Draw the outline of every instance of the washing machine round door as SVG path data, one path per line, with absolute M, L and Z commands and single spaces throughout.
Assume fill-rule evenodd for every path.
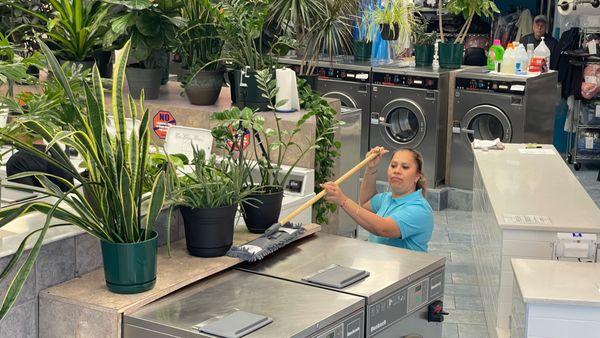
M 473 108 L 467 112 L 462 122 L 466 128 L 473 131 L 473 133 L 465 134 L 469 142 L 471 142 L 475 139 L 486 140 L 493 140 L 497 138 L 506 143 L 510 143 L 512 136 L 512 129 L 510 121 L 504 112 L 503 112 L 497 107 L 489 105 L 481 105 Z
M 423 111 L 415 102 L 404 99 L 397 99 L 387 104 L 384 108 L 380 115 L 380 131 L 384 140 L 388 143 L 395 145 L 400 145 L 403 147 L 409 147 L 413 148 L 418 146 L 422 141 L 426 133 L 426 123 Z
M 344 107 L 353 108 L 358 108 L 358 106 L 355 100 L 354 100 L 348 95 L 344 93 L 340 92 L 330 92 L 325 94 L 324 93 L 323 97 L 339 99 L 341 101 L 341 105 Z

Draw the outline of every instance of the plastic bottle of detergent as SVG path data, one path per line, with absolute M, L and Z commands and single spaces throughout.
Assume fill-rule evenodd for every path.
M 533 55 L 535 57 L 540 57 L 545 58 L 546 61 L 546 65 L 550 66 L 550 51 L 546 44 L 545 45 L 544 37 L 541 37 L 542 40 L 539 44 L 534 50 Z
M 496 63 L 504 61 L 503 60 L 504 50 L 499 39 L 494 39 L 493 45 L 490 48 L 488 53 L 487 62 L 487 66 L 488 70 L 497 70 L 496 67 Z
M 509 43 L 505 52 L 504 51 L 503 59 L 501 67 L 501 73 L 508 74 L 514 74 L 515 65 L 514 58 L 514 48 L 512 43 Z
M 520 75 L 526 75 L 529 63 L 529 58 L 523 44 L 520 44 L 515 54 L 515 74 Z

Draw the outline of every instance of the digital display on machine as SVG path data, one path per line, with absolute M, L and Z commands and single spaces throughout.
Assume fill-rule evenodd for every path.
M 318 77 L 321 79 L 337 79 L 345 81 L 350 81 L 354 82 L 367 83 L 369 82 L 369 75 L 367 72 L 361 71 L 341 69 L 338 69 L 330 67 L 318 67 L 317 70 Z
M 420 88 L 425 89 L 434 90 L 438 89 L 438 79 L 418 76 L 406 75 L 395 74 L 381 73 L 373 73 L 373 84 L 377 84 L 382 85 L 403 87 Z
M 494 92 L 516 94 L 523 95 L 525 91 L 525 87 L 523 82 L 514 82 L 504 81 L 490 80 L 478 79 L 456 78 L 456 89 L 472 91 Z

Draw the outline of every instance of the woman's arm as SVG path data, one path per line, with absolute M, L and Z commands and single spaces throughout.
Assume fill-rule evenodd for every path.
M 347 197 L 340 205 L 348 215 L 366 230 L 378 236 L 390 238 L 400 238 L 402 235 L 400 229 L 391 217 L 384 218 L 371 211 L 370 200 L 365 203 L 363 208 L 358 204 Z
M 371 161 L 366 168 L 364 176 L 360 186 L 359 199 L 359 203 L 363 206 L 368 203 L 371 198 L 377 193 L 376 186 L 376 174 L 379 170 L 378 167 L 380 162 L 383 155 L 388 152 L 385 148 L 381 147 L 375 147 L 369 151 L 366 156 L 368 157 L 372 152 L 379 152 L 381 156 L 378 156 Z M 369 211 L 370 209 L 370 203 L 369 205 Z
M 359 201 L 361 205 L 369 204 L 370 199 L 377 193 L 376 186 L 376 177 L 377 169 L 367 168 L 364 175 L 360 186 Z

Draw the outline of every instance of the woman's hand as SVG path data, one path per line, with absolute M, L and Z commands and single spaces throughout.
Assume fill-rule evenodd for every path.
M 369 162 L 367 166 L 370 169 L 376 169 L 378 166 L 384 154 L 390 152 L 383 147 L 379 146 L 371 149 L 366 155 L 366 157 L 370 156 L 373 153 L 379 152 L 379 155 Z
M 341 205 L 347 198 L 340 187 L 337 184 L 333 182 L 326 182 L 320 185 L 326 192 L 326 194 L 325 199 L 329 202 L 334 203 L 338 205 Z

